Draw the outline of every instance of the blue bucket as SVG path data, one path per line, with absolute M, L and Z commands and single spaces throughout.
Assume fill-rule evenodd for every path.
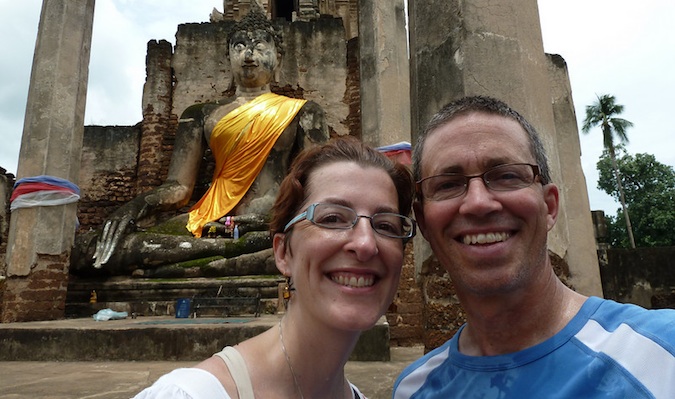
M 191 308 L 190 299 L 188 298 L 179 298 L 176 302 L 175 311 L 176 309 L 176 318 L 189 318 L 190 312 L 190 306 Z

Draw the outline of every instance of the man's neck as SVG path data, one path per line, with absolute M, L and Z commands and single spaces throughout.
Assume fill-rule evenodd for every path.
M 467 325 L 459 337 L 459 349 L 461 353 L 472 356 L 480 356 L 497 355 L 516 352 L 528 348 L 544 341 L 562 330 L 578 312 L 586 298 L 567 287 L 551 271 L 552 275 L 549 282 L 531 290 L 526 294 L 488 299 L 473 299 L 461 301 L 467 313 Z

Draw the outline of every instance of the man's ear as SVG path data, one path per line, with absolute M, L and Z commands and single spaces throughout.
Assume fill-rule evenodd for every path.
M 559 210 L 559 191 L 557 186 L 553 183 L 549 183 L 543 187 L 544 200 L 546 204 L 547 208 L 547 228 L 549 232 L 556 223 Z
M 281 273 L 285 276 L 291 276 L 291 272 L 288 263 L 288 258 L 290 255 L 287 246 L 286 234 L 278 233 L 273 236 L 273 250 L 275 261 L 276 266 Z
M 423 205 L 421 201 L 415 200 L 413 203 L 414 216 L 418 226 L 420 232 L 426 239 L 425 231 L 426 223 L 424 217 Z

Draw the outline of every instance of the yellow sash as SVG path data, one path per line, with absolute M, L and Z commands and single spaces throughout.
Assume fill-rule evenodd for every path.
M 216 163 L 214 175 L 210 188 L 199 201 L 190 209 L 187 227 L 196 237 L 200 237 L 204 225 L 224 216 L 235 207 L 247 192 L 263 167 L 270 152 L 280 135 L 289 124 L 306 101 L 294 99 L 270 93 L 265 93 L 232 111 L 217 123 L 211 135 L 210 144 Z

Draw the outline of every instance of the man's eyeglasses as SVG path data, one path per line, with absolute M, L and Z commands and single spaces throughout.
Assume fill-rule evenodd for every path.
M 404 239 L 413 237 L 416 232 L 416 225 L 414 219 L 395 213 L 376 213 L 371 216 L 363 215 L 359 215 L 352 209 L 348 207 L 340 205 L 328 203 L 315 203 L 308 206 L 307 210 L 294 217 L 285 227 L 283 232 L 286 232 L 295 224 L 305 219 L 320 227 L 330 229 L 340 229 L 345 230 L 353 228 L 358 222 L 359 218 L 368 218 L 371 226 L 376 233 L 387 237 Z
M 479 175 L 473 175 L 469 176 L 456 173 L 445 173 L 424 178 L 417 182 L 417 190 L 426 199 L 434 201 L 440 201 L 458 197 L 466 193 L 470 179 L 477 178 L 481 178 L 489 190 L 500 191 L 512 191 L 524 188 L 532 185 L 537 177 L 540 173 L 539 166 L 523 163 L 501 165 L 491 168 Z

